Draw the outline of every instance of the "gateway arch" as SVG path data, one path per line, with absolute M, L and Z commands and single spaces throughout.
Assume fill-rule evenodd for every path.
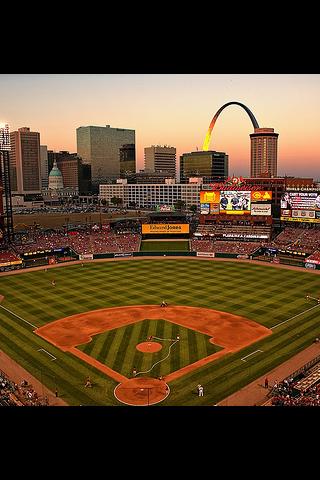
M 259 128 L 259 125 L 255 117 L 248 107 L 243 104 L 239 102 L 232 101 L 225 104 L 217 111 L 213 118 L 211 122 L 204 141 L 202 150 L 204 151 L 208 151 L 211 138 L 212 131 L 218 117 L 223 110 L 227 107 L 231 105 L 238 105 L 242 107 L 246 112 L 249 116 L 251 121 L 254 128 Z

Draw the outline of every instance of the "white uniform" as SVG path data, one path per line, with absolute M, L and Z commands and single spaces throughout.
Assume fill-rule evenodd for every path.
M 203 396 L 203 387 L 201 386 L 198 387 L 199 397 L 202 396 Z

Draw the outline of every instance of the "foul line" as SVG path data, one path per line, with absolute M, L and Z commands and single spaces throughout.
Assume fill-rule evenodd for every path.
M 39 328 L 38 327 L 27 321 L 21 317 L 16 314 L 5 307 L 1 305 L 0 306 L 0 307 L 8 312 L 12 315 L 18 318 L 24 322 L 30 325 L 35 328 Z
M 156 336 L 152 336 L 152 339 L 155 339 L 163 341 L 171 341 L 171 342 L 175 340 L 170 338 L 167 338 L 169 339 L 157 337 Z
M 42 348 L 40 349 L 36 350 L 40 352 L 41 351 L 47 352 L 46 353 L 52 357 L 53 357 L 51 361 L 57 360 L 56 359 L 56 357 L 55 357 L 46 350 Z
M 154 364 L 149 370 L 145 371 L 138 372 L 135 376 L 135 377 L 139 375 L 140 374 L 148 373 L 158 364 L 162 362 L 167 359 L 170 355 L 171 348 L 178 342 L 179 342 L 179 340 L 175 340 L 175 342 L 170 345 L 169 348 L 168 355 Z
M 320 303 L 316 305 L 290 318 L 270 328 L 271 329 L 273 329 L 297 317 L 314 309 L 320 306 Z
M 242 361 L 246 362 L 246 360 L 243 360 L 246 358 L 252 355 L 257 352 L 264 352 L 261 350 L 257 350 L 253 352 L 244 357 L 241 358 Z

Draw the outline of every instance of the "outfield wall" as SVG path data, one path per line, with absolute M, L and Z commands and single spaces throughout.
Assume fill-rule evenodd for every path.
M 28 270 L 32 268 L 39 268 L 50 267 L 48 268 L 77 263 L 85 261 L 85 263 L 98 260 L 127 259 L 133 258 L 168 257 L 178 257 L 193 258 L 211 260 L 217 259 L 220 260 L 236 260 L 264 264 L 272 266 L 286 266 L 299 269 L 306 271 L 311 271 L 320 270 L 320 265 L 316 264 L 313 264 L 312 268 L 304 262 L 290 262 L 290 259 L 277 263 L 257 258 L 255 255 L 250 255 L 231 253 L 222 253 L 198 252 L 168 251 L 147 252 L 135 252 L 109 253 L 93 254 L 92 259 L 86 258 L 84 260 L 83 255 L 77 255 L 73 258 L 51 265 L 46 261 L 42 263 L 40 258 L 40 262 L 36 264 L 32 262 L 24 262 L 20 265 L 4 267 L 0 270 L 0 274 L 18 270 Z

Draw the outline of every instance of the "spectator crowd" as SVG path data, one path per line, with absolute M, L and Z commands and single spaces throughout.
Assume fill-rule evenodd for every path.
M 4 372 L 0 371 L 0 406 L 49 406 L 48 397 L 40 397 L 31 385 L 26 380 L 22 380 L 19 385 L 11 380 L 9 378 Z
M 48 233 L 35 235 L 31 241 L 26 244 L 16 245 L 16 250 L 20 253 L 49 249 L 53 249 L 69 247 L 78 254 L 84 254 L 122 252 L 128 252 L 139 251 L 141 239 L 140 234 L 123 234 L 119 235 L 109 232 L 77 232 L 73 235 L 69 235 L 62 233 Z
M 311 383 L 309 387 L 303 388 L 301 385 L 301 378 L 304 378 L 308 381 L 313 371 L 319 371 L 319 362 L 314 367 L 309 370 L 306 370 L 295 378 L 292 376 L 280 382 L 275 381 L 275 382 L 270 392 L 269 396 L 271 396 L 271 405 L 276 406 L 320 406 L 320 377 L 318 374 L 315 380 L 311 378 Z

